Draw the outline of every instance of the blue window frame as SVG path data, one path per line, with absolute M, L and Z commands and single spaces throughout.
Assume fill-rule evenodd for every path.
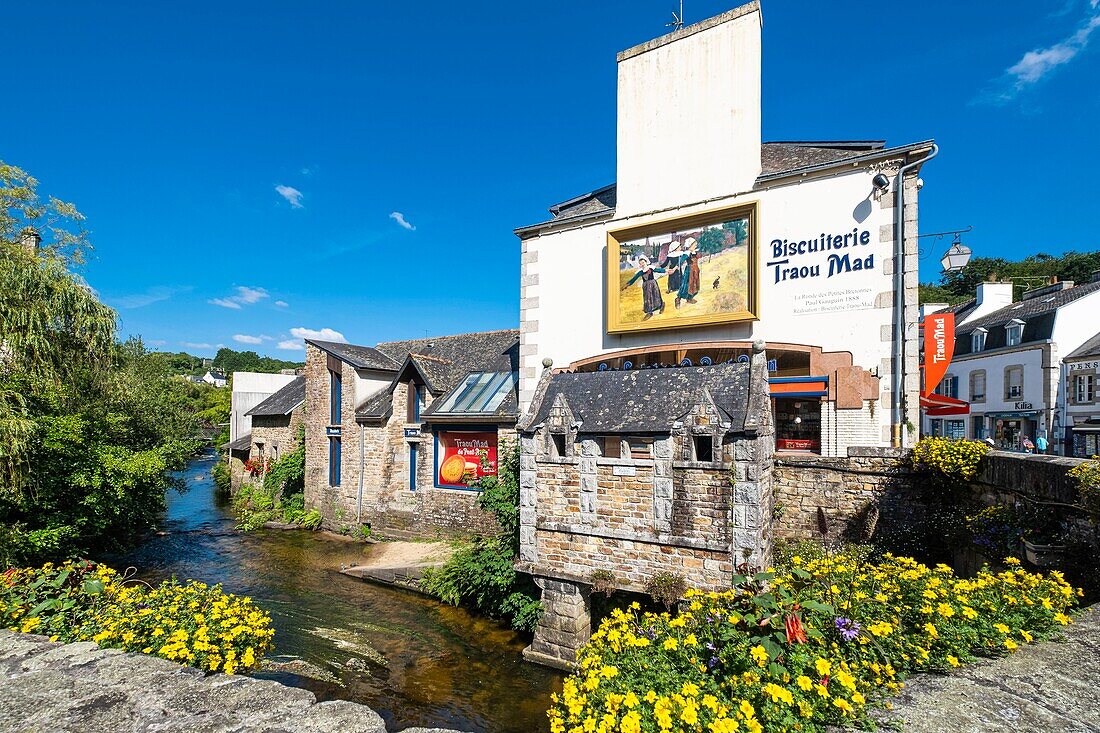
M 329 454 L 329 486 L 340 486 L 341 482 L 341 472 L 342 452 L 341 439 L 338 437 L 330 437 Z
M 330 424 L 336 425 L 342 423 L 342 382 L 341 375 L 335 371 L 330 371 Z
M 409 443 L 409 491 L 415 491 L 417 482 L 416 480 L 418 452 L 418 443 Z

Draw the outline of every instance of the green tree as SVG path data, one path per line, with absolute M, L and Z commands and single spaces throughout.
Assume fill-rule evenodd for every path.
M 1100 251 L 1078 252 L 1070 250 L 1060 255 L 1040 253 L 1015 261 L 997 257 L 973 257 L 965 268 L 958 272 L 942 273 L 938 282 L 921 284 L 920 302 L 945 302 L 957 304 L 974 298 L 978 284 L 992 280 L 1012 279 L 1014 286 L 1014 298 L 1018 299 L 1028 290 L 1041 286 L 1047 279 L 1054 277 L 1079 283 L 1088 282 L 1096 271 L 1100 271 Z

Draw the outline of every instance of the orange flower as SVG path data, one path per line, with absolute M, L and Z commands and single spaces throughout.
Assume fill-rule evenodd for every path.
M 792 612 L 786 616 L 785 626 L 787 640 L 789 644 L 793 643 L 804 644 L 809 642 L 800 618 L 797 613 Z

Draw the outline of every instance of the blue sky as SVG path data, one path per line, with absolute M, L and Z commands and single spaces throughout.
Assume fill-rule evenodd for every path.
M 40 178 L 43 191 L 76 203 L 86 216 L 97 251 L 82 274 L 120 314 L 123 329 L 160 348 L 212 354 L 218 344 L 300 359 L 298 334 L 329 329 L 357 343 L 517 325 L 519 246 L 513 228 L 545 219 L 547 206 L 614 180 L 615 52 L 662 34 L 675 0 L 619 0 L 603 2 L 446 3 L 96 2 L 3 3 L 0 26 L 10 29 L 8 51 L 27 53 L 27 62 L 1 65 L 0 158 Z M 926 232 L 975 226 L 965 240 L 979 254 L 1012 257 L 1098 247 L 1095 170 L 1100 162 L 1100 8 L 1095 0 L 963 3 L 795 2 L 764 0 L 764 139 L 886 139 L 890 145 L 935 137 L 943 151 L 923 172 L 920 228 Z M 688 24 L 730 8 L 737 0 L 685 0 Z M 922 280 L 934 277 L 942 247 L 922 264 Z

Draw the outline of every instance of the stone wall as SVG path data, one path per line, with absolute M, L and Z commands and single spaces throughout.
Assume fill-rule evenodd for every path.
M 89 642 L 67 644 L 51 643 L 45 637 L 0 631 L 0 730 L 13 732 L 64 731 L 71 733 L 112 733 L 156 731 L 163 733 L 188 733 L 194 731 L 280 731 L 284 733 L 387 733 L 383 718 L 367 706 L 340 700 L 319 703 L 311 692 L 270 681 L 225 674 L 205 675 L 202 671 L 150 656 L 100 648 Z M 408 728 L 404 733 L 447 733 L 439 729 Z
M 252 417 L 252 442 L 249 458 L 259 458 L 259 445 L 263 446 L 264 456 L 273 461 L 277 460 L 296 449 L 298 441 L 298 428 L 303 422 L 302 408 L 298 408 L 288 415 L 257 415 Z

